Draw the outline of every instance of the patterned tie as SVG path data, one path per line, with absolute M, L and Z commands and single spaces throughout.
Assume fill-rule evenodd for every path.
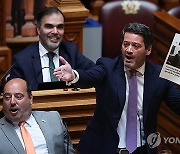
M 131 153 L 137 148 L 137 85 L 136 70 L 132 70 L 130 71 L 131 75 L 129 81 L 129 96 L 127 112 L 127 117 L 126 134 L 126 146 L 127 150 Z
M 26 154 L 35 154 L 35 149 L 30 135 L 26 128 L 24 126 L 25 122 L 23 121 L 18 123 L 20 124 L 19 125 L 23 141 L 25 146 L 26 152 Z
M 53 58 L 55 54 L 53 52 L 49 52 L 47 53 L 49 60 L 49 68 L 51 80 L 53 82 L 58 81 L 58 77 L 57 79 L 53 74 L 55 67 L 53 60 Z

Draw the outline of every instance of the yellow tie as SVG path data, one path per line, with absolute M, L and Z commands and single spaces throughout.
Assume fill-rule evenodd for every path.
M 19 123 L 21 133 L 23 141 L 25 146 L 26 152 L 26 154 L 35 154 L 35 149 L 30 135 L 26 128 L 24 126 L 25 122 L 23 121 Z

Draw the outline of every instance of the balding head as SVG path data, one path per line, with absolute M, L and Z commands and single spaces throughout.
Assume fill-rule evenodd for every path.
M 14 78 L 10 80 L 5 84 L 5 85 L 3 89 L 3 93 L 6 87 L 15 83 L 22 86 L 22 88 L 25 88 L 29 96 L 32 95 L 31 86 L 24 80 L 20 78 Z
M 5 117 L 11 121 L 16 122 L 22 121 L 28 119 L 31 113 L 31 109 L 32 109 L 31 105 L 32 105 L 33 98 L 29 89 L 26 81 L 22 79 L 18 78 L 13 78 L 15 79 L 12 79 L 5 84 L 3 91 L 3 109 Z

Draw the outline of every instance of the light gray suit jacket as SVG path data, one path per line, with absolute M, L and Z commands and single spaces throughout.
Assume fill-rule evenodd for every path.
M 73 154 L 75 153 L 73 148 L 68 134 L 65 127 L 62 122 L 62 120 L 58 112 L 54 111 L 44 112 L 46 111 L 33 111 L 32 113 L 38 124 L 44 135 L 47 145 L 49 154 L 66 154 L 67 152 L 67 145 L 69 145 L 68 148 L 68 154 Z M 17 134 L 15 131 L 14 126 L 10 123 L 9 123 L 4 117 L 0 119 L 0 154 L 25 154 L 25 151 Z

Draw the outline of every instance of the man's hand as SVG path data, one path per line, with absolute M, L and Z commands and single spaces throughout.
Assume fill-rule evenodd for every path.
M 60 66 L 61 67 L 55 69 L 54 71 L 54 75 L 61 80 L 69 82 L 73 81 L 75 79 L 75 75 L 70 65 L 64 58 L 60 56 L 60 61 L 64 64 Z

